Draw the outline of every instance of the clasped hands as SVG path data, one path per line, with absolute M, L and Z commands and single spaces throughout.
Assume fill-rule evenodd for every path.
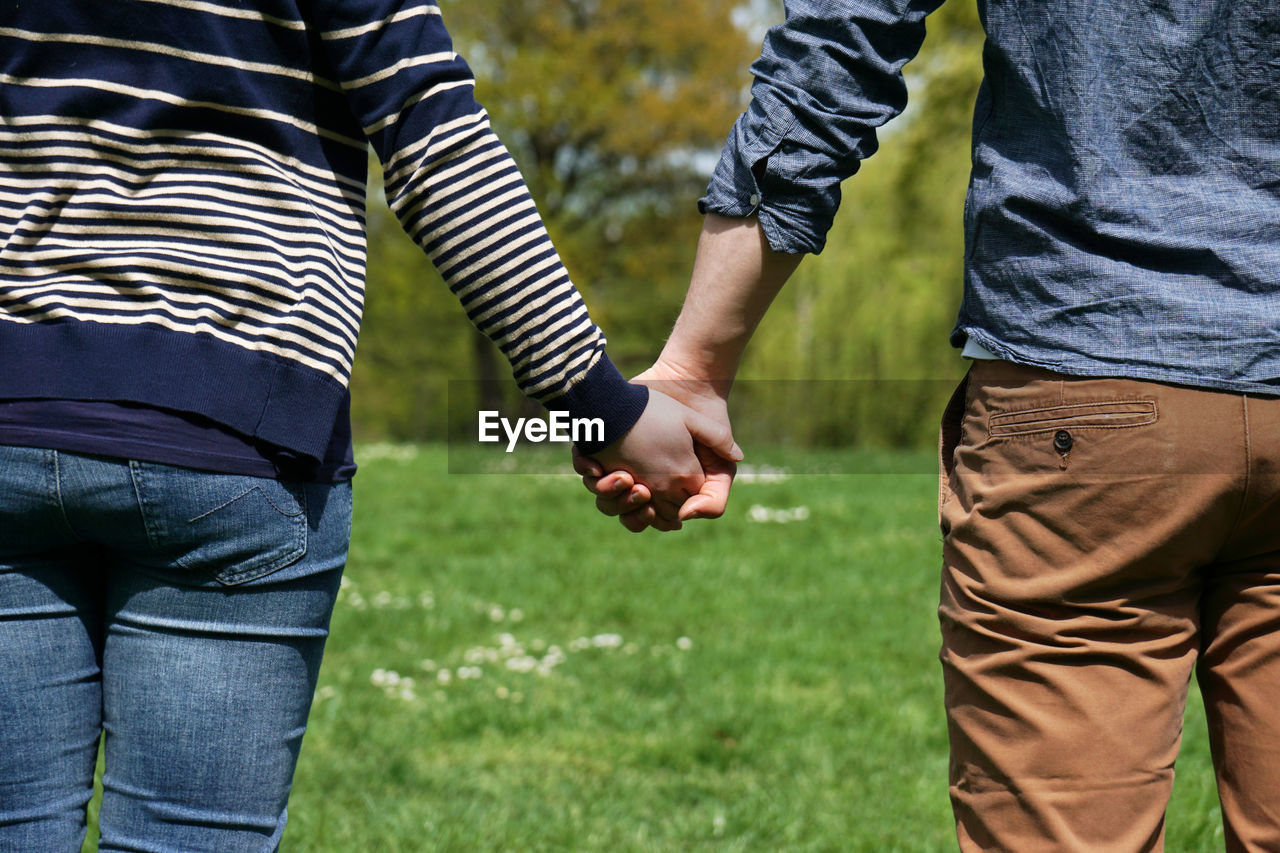
M 664 531 L 680 529 L 685 520 L 718 517 L 724 513 L 737 464 L 743 457 L 731 433 L 725 399 L 729 384 L 690 379 L 659 360 L 653 367 L 631 380 L 649 387 L 651 396 L 643 414 L 624 436 L 605 449 L 587 457 L 574 449 L 573 464 L 588 490 L 595 494 L 597 508 L 604 514 L 618 517 L 623 526 L 635 533 L 650 527 Z

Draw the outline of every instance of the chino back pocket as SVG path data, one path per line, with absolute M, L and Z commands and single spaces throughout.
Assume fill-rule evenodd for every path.
M 1110 477 L 1144 474 L 1161 470 L 1167 453 L 1162 449 L 1160 435 L 1152 432 L 1157 421 L 1156 401 L 1148 399 L 1097 399 L 1015 409 L 991 409 L 986 419 L 986 445 L 992 450 L 987 459 L 993 466 L 990 471 L 1005 470 L 1026 473 L 1050 469 Z
M 988 435 L 993 438 L 1065 432 L 1069 435 L 1075 430 L 1100 430 L 1129 428 L 1155 423 L 1157 419 L 1156 403 L 1152 400 L 1133 399 L 1129 400 L 1086 401 L 992 413 L 988 420 Z
M 160 464 L 132 462 L 132 473 L 149 541 L 166 563 L 193 573 L 193 582 L 210 577 L 227 586 L 257 579 L 293 563 L 305 555 L 307 543 L 306 496 L 301 486 L 267 478 L 199 472 Z

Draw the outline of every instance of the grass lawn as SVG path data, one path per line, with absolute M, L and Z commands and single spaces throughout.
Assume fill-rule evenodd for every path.
M 946 747 L 935 614 L 940 547 L 935 517 L 936 487 L 928 454 L 758 453 L 754 463 L 826 473 L 741 479 L 726 517 L 672 534 L 634 536 L 596 513 L 580 483 L 566 476 L 451 474 L 442 448 L 363 447 L 352 552 L 291 801 L 284 851 L 575 851 L 939 851 L 955 849 L 946 790 Z M 1194 687 L 1167 838 L 1170 851 L 1222 850 L 1202 713 Z M 849 471 L 890 470 L 896 474 L 845 474 Z

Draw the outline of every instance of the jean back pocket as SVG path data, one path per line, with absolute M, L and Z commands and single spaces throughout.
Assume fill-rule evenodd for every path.
M 167 561 L 196 574 L 195 581 L 210 577 L 227 586 L 260 578 L 299 560 L 306 552 L 308 526 L 303 486 L 267 478 L 211 473 L 146 462 L 132 462 L 132 473 L 149 542 Z

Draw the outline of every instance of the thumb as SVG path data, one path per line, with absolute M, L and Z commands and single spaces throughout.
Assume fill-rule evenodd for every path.
M 721 423 L 686 407 L 684 414 L 684 423 L 692 438 L 697 442 L 710 448 L 723 458 L 735 462 L 742 461 L 744 454 L 733 438 L 731 430 L 727 423 Z

